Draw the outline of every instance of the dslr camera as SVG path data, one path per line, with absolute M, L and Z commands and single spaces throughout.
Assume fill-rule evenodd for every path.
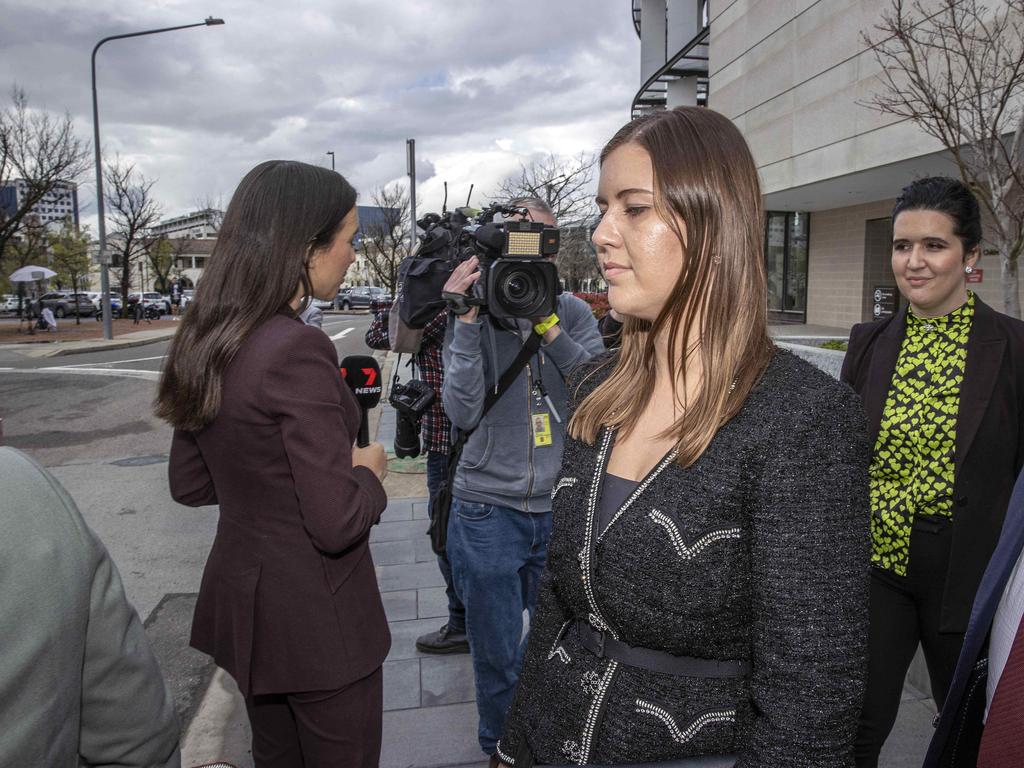
M 545 317 L 555 312 L 558 296 L 561 291 L 556 265 L 548 259 L 559 250 L 560 234 L 558 228 L 527 220 L 528 209 L 501 205 L 493 205 L 479 213 L 463 207 L 443 216 L 430 214 L 418 223 L 426 230 L 422 237 L 421 251 L 435 252 L 446 250 L 453 265 L 474 256 L 479 257 L 481 274 L 469 295 L 445 293 L 443 297 L 451 310 L 460 315 L 476 305 L 496 319 Z
M 390 391 L 389 402 L 396 411 L 396 433 L 394 445 L 396 458 L 416 458 L 420 453 L 420 433 L 422 416 L 435 400 L 436 394 L 432 388 L 421 380 L 413 379 L 402 383 L 393 383 Z

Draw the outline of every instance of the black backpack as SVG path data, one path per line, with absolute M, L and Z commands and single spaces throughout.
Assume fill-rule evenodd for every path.
M 437 228 L 428 233 L 413 253 L 403 259 L 399 266 L 395 298 L 389 318 L 389 338 L 392 351 L 403 353 L 414 353 L 419 351 L 423 329 L 444 308 L 445 303 L 441 296 L 443 287 L 449 278 L 454 267 L 451 251 L 451 233 L 444 228 Z

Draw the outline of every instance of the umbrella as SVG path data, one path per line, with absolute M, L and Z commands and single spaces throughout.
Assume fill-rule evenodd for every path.
M 56 272 L 50 269 L 40 266 L 28 265 L 18 269 L 9 276 L 10 282 L 34 282 L 56 276 Z

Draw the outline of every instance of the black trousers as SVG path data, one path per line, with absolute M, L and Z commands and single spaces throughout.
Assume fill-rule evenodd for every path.
M 867 687 L 855 745 L 856 768 L 876 768 L 881 750 L 896 720 L 906 673 L 920 643 L 923 649 L 935 704 L 940 708 L 950 685 L 964 637 L 963 633 L 942 633 L 938 631 L 942 601 L 949 561 L 952 525 L 948 519 L 926 517 L 915 521 L 911 535 L 908 574 L 902 577 L 885 570 L 873 569 L 870 590 L 870 616 Z
M 253 737 L 252 750 L 255 768 L 378 768 L 382 734 L 383 688 L 382 668 L 378 668 L 374 673 L 339 690 L 250 696 L 245 699 Z

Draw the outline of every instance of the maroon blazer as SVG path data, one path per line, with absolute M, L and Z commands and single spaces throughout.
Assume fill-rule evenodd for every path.
M 390 639 L 368 543 L 369 533 L 387 504 L 382 484 L 367 467 L 352 467 L 352 447 L 361 417 L 356 401 L 340 377 L 336 351 L 325 333 L 281 313 L 257 328 L 242 345 L 225 372 L 219 415 L 197 434 L 175 430 L 170 457 L 170 490 L 175 501 L 192 506 L 220 504 L 220 515 L 216 537 L 205 568 L 192 626 L 191 645 L 208 654 L 233 676 L 244 695 L 338 689 L 378 669 L 389 651 Z

